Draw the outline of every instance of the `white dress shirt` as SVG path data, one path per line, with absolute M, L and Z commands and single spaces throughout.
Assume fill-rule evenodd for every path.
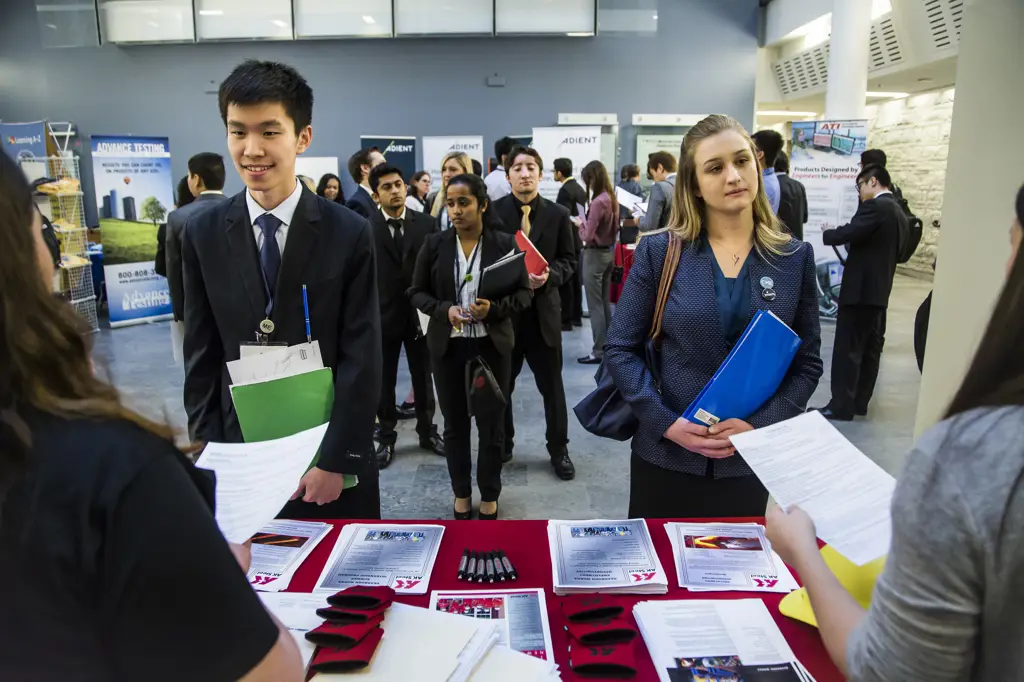
M 489 173 L 484 180 L 487 188 L 487 193 L 489 198 L 492 203 L 505 196 L 511 194 L 511 186 L 504 168 L 502 165 L 498 165 L 495 170 Z
M 456 247 L 457 255 L 455 271 L 453 275 L 455 279 L 455 289 L 457 293 L 457 304 L 468 313 L 470 304 L 475 304 L 481 277 L 481 264 L 482 234 L 477 243 L 475 260 L 472 252 L 467 259 L 458 236 L 456 234 Z M 480 338 L 488 335 L 486 327 L 482 321 L 471 324 L 464 324 L 460 335 L 453 326 L 449 338 Z M 471 280 L 465 283 L 460 295 L 459 289 L 467 272 L 471 273 Z M 474 261 L 471 270 L 469 266 L 470 260 Z
M 248 190 L 246 190 L 246 203 L 256 242 L 257 250 L 261 250 L 263 243 L 263 233 L 261 229 L 256 223 L 257 218 L 267 213 L 272 214 L 282 222 L 277 231 L 276 238 L 280 252 L 283 258 L 288 231 L 300 200 L 303 184 L 296 179 L 296 186 L 292 193 L 280 204 L 272 210 L 266 210 L 257 203 Z
M 386 222 L 390 220 L 394 220 L 397 218 L 394 218 L 385 211 L 383 207 L 380 207 L 380 210 Z M 404 228 L 404 223 L 406 218 L 407 210 L 404 206 L 401 215 L 396 219 L 403 222 L 403 230 Z M 388 225 L 392 238 L 396 237 L 395 236 L 395 229 L 392 225 Z

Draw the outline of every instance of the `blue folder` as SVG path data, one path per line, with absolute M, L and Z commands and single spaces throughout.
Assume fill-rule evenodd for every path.
M 800 337 L 771 312 L 759 309 L 719 369 L 682 416 L 692 422 L 712 425 L 730 418 L 746 419 L 774 396 L 786 374 L 801 343 Z

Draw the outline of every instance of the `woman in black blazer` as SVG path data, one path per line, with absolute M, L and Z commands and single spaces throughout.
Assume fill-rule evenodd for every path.
M 430 235 L 419 253 L 409 294 L 413 306 L 431 318 L 426 335 L 440 407 L 445 419 L 444 438 L 446 455 L 455 498 L 454 513 L 456 519 L 469 519 L 472 512 L 470 422 L 466 385 L 466 363 L 478 354 L 490 366 L 506 400 L 510 378 L 510 355 L 514 345 L 514 332 L 510 315 L 530 306 L 530 293 L 525 266 L 517 265 L 521 270 L 520 286 L 515 293 L 494 301 L 478 298 L 476 294 L 483 270 L 516 248 L 514 237 L 486 227 L 485 215 L 489 205 L 485 183 L 478 176 L 461 173 L 447 183 L 446 208 L 454 229 Z M 497 502 L 501 487 L 502 452 L 504 439 L 504 410 L 476 415 L 479 438 L 477 478 L 481 496 L 479 519 L 497 519 Z
M 729 116 L 711 115 L 692 127 L 685 138 L 668 229 L 642 237 L 607 337 L 604 356 L 607 367 L 640 423 L 632 442 L 629 517 L 696 517 L 763 516 L 769 494 L 730 443 L 729 436 L 785 420 L 804 411 L 822 373 L 815 265 L 812 247 L 783 233 L 764 192 L 755 147 L 741 125 Z M 721 422 L 708 426 L 681 417 L 727 356 L 757 310 L 769 310 L 792 329 L 803 342 L 775 394 L 750 414 L 721 416 Z M 656 385 L 644 357 L 645 340 L 652 321 L 670 237 L 681 240 L 681 252 L 664 309 L 660 347 L 661 384 Z

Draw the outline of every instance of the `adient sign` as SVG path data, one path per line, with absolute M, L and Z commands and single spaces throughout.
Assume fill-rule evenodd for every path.
M 391 142 L 384 150 L 384 154 L 395 153 L 410 153 L 414 151 L 414 145 L 410 144 L 396 144 L 395 142 Z
M 592 144 L 598 141 L 598 136 L 572 137 L 570 136 L 563 139 L 561 143 L 562 145 L 569 144 Z

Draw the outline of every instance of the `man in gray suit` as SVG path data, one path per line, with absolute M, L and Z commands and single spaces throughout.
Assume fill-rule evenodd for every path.
M 648 164 L 648 177 L 655 181 L 651 189 L 647 212 L 639 218 L 639 228 L 641 232 L 652 231 L 666 226 L 669 220 L 675 188 L 677 164 L 676 158 L 670 153 L 665 151 L 659 151 L 649 155 Z
M 192 156 L 188 162 L 188 188 L 195 200 L 170 213 L 167 218 L 166 239 L 166 267 L 174 320 L 178 322 L 183 322 L 185 309 L 181 243 L 185 224 L 193 216 L 225 200 L 223 190 L 226 173 L 222 155 L 205 152 Z

